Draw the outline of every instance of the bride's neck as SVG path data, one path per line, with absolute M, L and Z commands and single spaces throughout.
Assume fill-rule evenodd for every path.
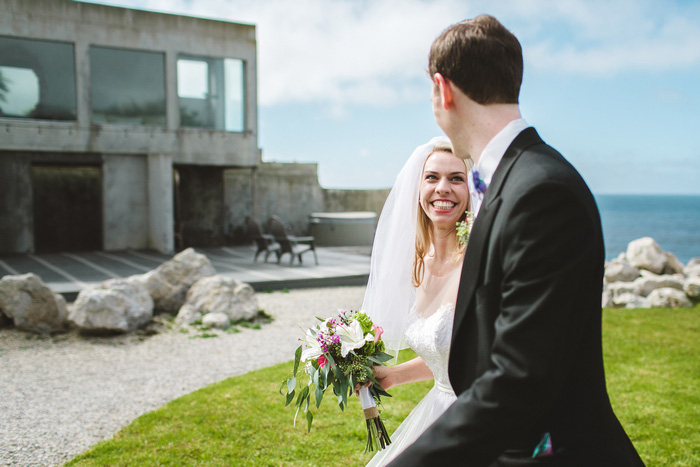
M 449 231 L 434 229 L 433 232 L 433 263 L 437 266 L 453 263 L 459 254 L 459 247 L 455 230 L 449 230 Z

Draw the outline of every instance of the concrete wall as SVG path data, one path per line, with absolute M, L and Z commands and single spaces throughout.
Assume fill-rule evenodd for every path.
M 367 211 L 374 212 L 378 218 L 388 195 L 390 189 L 358 190 L 323 189 L 324 207 L 324 212 Z
M 254 190 L 255 186 L 255 173 L 261 169 L 242 168 L 240 169 L 228 169 L 224 171 L 224 194 L 225 216 L 224 234 L 227 242 L 233 244 L 246 242 L 246 238 L 244 222 L 246 216 L 251 216 L 256 218 L 259 222 L 263 222 L 269 217 L 269 213 L 261 213 L 256 210 L 254 204 L 255 194 Z M 267 164 L 262 164 L 262 168 Z
M 258 168 L 254 177 L 254 191 L 253 212 L 259 214 L 258 220 L 262 222 L 268 219 L 272 215 L 277 215 L 297 235 L 304 235 L 308 233 L 308 219 L 310 214 L 323 209 L 323 193 L 317 177 L 317 164 L 297 164 L 267 163 Z

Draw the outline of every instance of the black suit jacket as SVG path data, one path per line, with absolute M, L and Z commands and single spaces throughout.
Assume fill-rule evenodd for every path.
M 456 305 L 448 374 L 458 400 L 413 444 L 390 465 L 395 466 L 539 466 L 544 465 L 602 467 L 644 466 L 612 410 L 605 386 L 601 337 L 601 298 L 604 268 L 604 247 L 599 214 L 593 197 L 577 171 L 556 151 L 544 143 L 532 127 L 519 134 L 504 155 L 487 190 L 468 243 Z M 545 432 L 550 433 L 554 456 L 532 459 L 533 450 Z

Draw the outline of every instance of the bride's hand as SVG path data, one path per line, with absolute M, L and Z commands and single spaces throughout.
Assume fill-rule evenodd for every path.
M 390 377 L 392 372 L 391 368 L 384 366 L 374 366 L 373 369 L 375 378 L 382 388 L 382 389 L 386 390 L 395 385 L 391 381 Z M 361 387 L 368 387 L 372 385 L 371 381 L 364 384 L 357 384 L 355 387 L 355 395 L 359 397 L 359 391 Z

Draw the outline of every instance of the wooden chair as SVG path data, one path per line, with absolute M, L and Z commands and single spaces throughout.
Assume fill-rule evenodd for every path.
M 255 254 L 254 258 L 254 262 L 256 262 L 259 255 L 263 252 L 265 253 L 264 261 L 267 262 L 268 258 L 271 253 L 276 253 L 279 264 L 281 245 L 276 242 L 274 236 L 270 234 L 264 234 L 257 220 L 250 216 L 246 216 L 245 221 L 246 229 L 249 237 L 253 239 L 258 249 Z
M 318 264 L 318 260 L 315 249 L 315 239 L 311 236 L 298 236 L 290 235 L 288 229 L 279 217 L 273 215 L 268 222 L 268 227 L 274 238 L 279 244 L 281 248 L 278 257 L 278 264 L 280 263 L 282 255 L 289 252 L 291 256 L 290 265 L 292 265 L 296 256 L 299 260 L 299 263 L 302 264 L 302 254 L 309 251 L 313 252 L 316 266 Z

